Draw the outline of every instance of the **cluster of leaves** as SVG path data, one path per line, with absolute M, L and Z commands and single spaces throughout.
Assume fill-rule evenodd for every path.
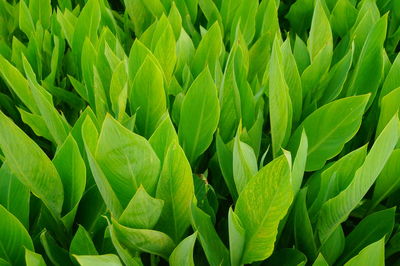
M 382 265 L 386 262 L 397 263 L 400 250 L 400 227 L 396 218 L 396 205 L 400 203 L 400 130 L 398 112 L 400 105 L 400 58 L 397 51 L 400 38 L 400 0 L 126 0 L 122 1 L 90 0 L 0 0 L 0 265 L 152 265 L 168 263 L 172 265 L 240 265 L 261 262 L 266 265 Z

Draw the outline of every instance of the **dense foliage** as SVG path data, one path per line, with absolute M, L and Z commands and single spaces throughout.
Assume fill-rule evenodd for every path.
M 400 263 L 400 230 L 397 206 L 400 202 L 400 128 L 398 114 L 400 106 L 400 0 L 115 0 L 0 0 L 0 265 L 166 265 L 321 265 L 378 265 Z

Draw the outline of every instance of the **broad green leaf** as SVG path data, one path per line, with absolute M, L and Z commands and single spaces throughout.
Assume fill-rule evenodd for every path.
M 298 36 L 296 36 L 294 47 L 293 54 L 295 58 L 299 72 L 301 75 L 303 73 L 306 68 L 310 65 L 310 56 L 306 45 L 302 39 Z M 310 0 L 305 0 L 308 1 Z
M 39 110 L 36 104 L 31 91 L 29 87 L 28 81 L 22 75 L 18 69 L 16 68 L 0 54 L 0 71 L 4 80 L 11 88 L 14 92 L 29 109 L 31 112 L 38 114 Z
M 191 207 L 192 223 L 194 230 L 198 232 L 198 238 L 200 242 L 208 261 L 211 266 L 224 265 L 222 266 L 229 265 L 229 253 L 223 242 L 222 242 L 215 229 L 209 215 L 199 208 L 195 205 L 193 203 Z
M 298 148 L 297 149 L 295 158 L 293 163 L 292 172 L 292 182 L 294 194 L 297 194 L 301 186 L 303 180 L 304 172 L 307 160 L 308 142 L 307 136 L 304 130 L 303 130 Z
M 344 263 L 356 255 L 365 247 L 380 239 L 384 238 L 388 239 L 392 231 L 394 224 L 395 212 L 395 208 L 391 208 L 380 211 L 374 213 L 364 218 L 354 229 L 346 238 L 346 242 L 344 251 L 338 264 L 342 264 Z
M 290 23 L 290 25 L 293 29 L 298 35 L 302 35 L 305 31 L 311 24 L 311 21 L 313 17 L 314 3 L 316 2 L 313 0 L 299 0 L 294 3 L 294 4 L 290 6 L 290 9 L 286 16 Z M 301 21 L 303 23 L 298 23 Z
M 30 198 L 30 192 L 28 188 L 23 184 L 19 180 L 11 171 L 6 161 L 2 165 L 0 169 L 0 204 L 4 207 L 11 213 L 24 225 L 26 229 L 29 229 Z
M 285 146 L 290 136 L 292 121 L 293 110 L 292 109 L 292 105 L 289 93 L 289 89 L 285 79 L 283 64 L 282 53 L 278 40 L 275 39 L 272 50 L 269 73 L 269 107 L 271 128 L 272 148 L 274 157 L 278 156 L 281 150 L 280 149 Z
M 30 12 L 27 5 L 26 5 L 25 1 L 21 1 L 19 4 L 19 28 L 29 37 L 31 37 L 35 32 L 35 26 Z
M 384 40 L 385 40 L 387 24 L 387 15 L 385 15 L 373 26 L 363 46 L 353 74 L 350 86 L 348 89 L 347 95 L 358 95 L 368 93 L 372 93 L 368 103 L 371 103 L 375 96 L 381 79 L 383 68 L 383 59 L 382 48 Z
M 292 105 L 293 113 L 293 122 L 295 123 L 300 120 L 301 115 L 302 111 L 302 102 L 303 98 L 301 80 L 297 65 L 293 54 L 291 48 L 290 44 L 290 40 L 291 39 L 287 38 L 281 47 L 282 51 L 282 56 L 281 67 L 283 64 L 283 70 L 291 101 Z M 274 2 L 273 0 L 269 2 Z
M 232 37 L 236 35 L 237 29 L 241 30 L 239 31 L 243 34 L 244 40 L 248 45 L 252 42 L 255 32 L 256 14 L 258 6 L 258 0 L 250 0 L 245 2 L 239 2 L 241 3 L 237 10 L 235 10 L 236 14 L 232 22 L 231 35 L 231 40 L 230 38 L 231 43 L 236 39 Z M 235 2 L 234 0 L 231 2 Z
M 96 159 L 103 170 L 105 175 L 114 191 L 121 202 L 122 206 L 126 206 L 131 199 L 137 189 L 142 185 L 150 195 L 154 195 L 159 174 L 160 162 L 150 145 L 146 139 L 130 131 L 124 127 L 117 121 L 108 114 L 104 121 L 99 138 L 96 153 Z
M 220 111 L 217 95 L 217 90 L 208 68 L 205 68 L 202 73 L 198 76 L 189 89 L 183 100 L 181 109 L 178 133 L 179 139 L 190 163 L 193 164 L 200 155 L 205 152 L 212 141 L 214 133 L 217 127 L 219 119 Z
M 101 16 L 100 7 L 97 0 L 89 0 L 82 9 L 75 26 L 75 28 L 71 45 L 75 60 L 76 64 L 81 62 L 81 54 L 83 45 L 86 37 L 93 43 L 96 43 L 97 39 L 97 31 L 100 24 Z
M 266 259 L 271 255 L 274 248 L 275 239 L 277 235 L 279 222 L 283 219 L 286 214 L 293 199 L 293 195 L 290 172 L 289 163 L 285 156 L 280 156 L 259 171 L 249 182 L 239 196 L 236 206 L 235 212 L 241 221 L 246 233 L 246 238 L 242 263 L 249 263 Z
M 326 56 L 325 60 L 329 60 L 331 59 L 327 56 L 332 53 L 332 34 L 330 25 L 329 20 L 325 11 L 323 5 L 324 0 L 316 0 L 311 26 L 309 37 L 307 44 L 311 59 L 312 63 L 319 53 L 324 50 L 326 46 L 330 47 L 330 51 L 324 56 Z
M 301 251 L 311 260 L 315 259 L 317 255 L 317 248 L 316 244 L 314 240 L 314 235 L 312 226 L 309 217 L 307 209 L 306 202 L 307 188 L 303 188 L 299 193 L 296 198 L 294 209 L 294 226 L 295 228 L 294 235 L 296 246 Z
M 55 142 L 49 131 L 45 122 L 42 116 L 35 114 L 34 114 L 27 112 L 20 108 L 17 109 L 20 113 L 22 121 L 26 124 L 31 127 L 31 128 L 37 136 L 40 136 L 45 138 L 53 142 Z
M 400 106 L 400 87 L 391 91 L 387 94 L 381 99 L 381 107 L 380 114 L 378 122 L 376 129 L 376 136 L 380 136 L 379 135 L 385 126 L 395 114 L 399 112 Z
M 235 58 L 238 53 L 236 51 L 238 50 L 238 46 L 236 42 L 227 59 L 227 61 L 223 76 L 221 82 L 221 86 L 219 90 L 219 99 L 221 107 L 221 112 L 220 116 L 225 118 L 219 121 L 219 133 L 222 139 L 227 142 L 233 137 L 241 119 L 242 115 L 240 93 L 236 76 L 235 71 Z
M 50 160 L 47 156 L 32 139 L 31 139 L 6 116 L 0 111 L 0 147 L 6 158 L 10 171 L 35 195 L 40 198 L 55 218 L 59 218 L 61 213 L 64 197 L 63 185 L 56 169 Z M 29 154 L 25 153 L 29 150 Z
M 81 266 L 121 266 L 123 265 L 117 255 L 113 254 L 105 254 L 103 255 L 74 255 L 74 257 L 78 262 Z
M 355 22 L 357 17 L 358 11 L 353 5 L 351 0 L 338 0 L 335 5 L 332 11 L 330 18 L 331 23 L 332 27 L 332 31 L 334 32 L 341 37 L 344 37 L 349 31 Z
M 387 75 L 383 84 L 381 94 L 380 96 L 381 98 L 386 95 L 393 90 L 399 87 L 400 87 L 400 55 L 398 54 L 395 59 Z
M 298 141 L 303 128 L 307 135 L 309 146 L 307 160 L 306 171 L 313 171 L 322 168 L 327 160 L 332 158 L 338 154 L 343 148 L 344 144 L 350 140 L 357 132 L 361 124 L 361 120 L 370 95 L 363 95 L 344 98 L 327 104 L 318 109 L 307 117 L 303 122 L 296 130 L 291 139 L 288 147 L 293 147 L 294 143 Z
M 327 240 L 334 230 L 347 218 L 350 213 L 359 203 L 373 184 L 389 158 L 389 157 L 399 138 L 399 125 L 398 117 L 394 116 L 376 140 L 365 160 L 362 166 L 357 170 L 353 179 L 347 188 L 338 195 L 325 203 L 320 212 L 317 225 L 319 237 L 322 243 Z
M 71 242 L 69 251 L 71 254 L 78 255 L 97 255 L 98 253 L 95 247 L 90 235 L 86 230 L 85 228 L 80 225 L 79 225 L 78 229 L 75 234 Z
M 253 150 L 249 145 L 245 143 L 240 140 L 240 130 L 238 130 L 238 133 L 234 140 L 233 155 L 233 161 L 232 159 L 233 167 L 233 176 L 236 187 L 236 189 L 240 195 L 240 193 L 246 185 L 257 172 L 258 169 L 257 164 L 257 159 L 255 154 Z
M 216 141 L 216 147 L 218 160 L 222 175 L 230 193 L 234 200 L 236 200 L 238 196 L 238 192 L 237 192 L 235 183 L 233 175 L 233 153 L 232 148 L 230 149 L 228 144 L 225 144 L 219 134 L 217 134 Z
M 169 256 L 169 261 L 170 265 L 175 266 L 185 265 L 189 266 L 193 266 L 195 265 L 193 259 L 193 251 L 195 243 L 197 236 L 197 232 L 196 232 L 191 235 L 187 237 L 179 243 L 172 253 L 170 257 Z
M 214 73 L 216 66 L 218 60 L 224 48 L 222 41 L 221 31 L 218 23 L 216 21 L 209 29 L 206 34 L 202 38 L 200 43 L 196 50 L 195 54 L 192 61 L 191 67 L 194 77 L 198 76 L 208 66 L 211 72 Z
M 8 211 L 0 204 L 0 246 L 1 250 L 0 254 L 0 258 L 4 260 L 12 265 L 23 265 L 24 259 L 24 248 L 34 251 L 33 244 L 28 232 L 15 216 Z
M 112 75 L 110 87 L 110 98 L 112 106 L 112 110 L 119 121 L 123 119 L 125 112 L 127 102 L 128 92 L 128 82 L 127 65 L 126 61 L 121 61 L 115 69 Z
M 342 226 L 340 224 L 333 232 L 328 239 L 324 242 L 320 248 L 320 250 L 329 265 L 333 265 L 343 252 L 345 245 L 345 238 Z
M 184 152 L 177 142 L 173 142 L 170 146 L 166 154 L 163 166 L 161 171 L 156 193 L 157 198 L 164 200 L 164 206 L 157 228 L 171 236 L 174 241 L 178 242 L 190 224 L 190 207 L 192 199 L 194 195 L 194 189 L 192 173 L 189 162 L 186 158 Z
M 301 252 L 296 249 L 292 248 L 283 248 L 285 249 L 280 249 L 275 252 L 274 253 L 267 261 L 266 259 L 265 265 L 269 266 L 280 265 L 293 265 L 302 266 L 306 265 L 307 261 L 307 257 Z
M 113 219 L 112 224 L 113 228 L 118 239 L 122 245 L 126 247 L 133 252 L 144 252 L 149 253 L 160 256 L 166 259 L 169 257 L 175 246 L 173 240 L 167 235 L 161 232 L 153 230 L 143 229 L 136 229 L 123 226 L 118 223 Z
M 372 205 L 371 209 L 379 204 L 383 200 L 395 192 L 400 188 L 399 175 L 400 177 L 400 167 L 399 163 L 400 157 L 400 149 L 395 149 L 389 158 L 384 167 L 382 171 L 379 175 L 376 181 L 373 194 L 372 201 Z
M 114 230 L 112 226 L 109 224 L 108 228 L 110 232 L 110 235 L 112 243 L 118 254 L 121 259 L 126 266 L 140 266 L 144 265 L 141 262 L 140 257 L 136 256 L 137 257 L 132 256 L 128 249 L 124 246 L 123 247 L 117 238 Z
M 154 198 L 147 194 L 143 186 L 140 186 L 119 218 L 119 222 L 123 225 L 133 228 L 142 229 L 152 229 L 156 224 L 161 214 L 164 204 L 163 200 Z
M 327 266 L 329 265 L 326 261 L 322 254 L 320 253 L 317 258 L 312 265 L 315 266 Z
M 228 217 L 229 237 L 230 257 L 231 265 L 236 266 L 241 265 L 242 258 L 245 242 L 245 230 L 242 226 L 241 222 L 238 216 L 233 212 L 232 208 L 229 209 Z
M 164 71 L 167 83 L 169 83 L 173 74 L 173 73 L 177 59 L 176 54 L 176 43 L 174 35 L 173 29 L 165 15 L 163 15 L 157 24 L 157 28 L 155 30 L 152 42 L 152 46 L 154 53 L 154 55 L 158 60 Z
M 60 176 L 64 189 L 64 200 L 62 214 L 72 215 L 69 222 L 67 222 L 67 228 L 69 228 L 72 224 L 78 204 L 84 192 L 86 183 L 86 167 L 78 146 L 72 135 L 69 135 L 64 142 L 59 148 L 53 160 L 53 162 Z
M 134 80 L 129 98 L 130 102 L 131 113 L 137 113 L 137 121 L 136 121 L 138 129 L 145 137 L 150 137 L 156 128 L 157 124 L 159 120 L 166 110 L 166 99 L 163 82 L 163 75 L 157 66 L 149 56 L 144 61 L 144 62 L 138 70 Z
M 29 250 L 30 249 L 25 249 L 25 262 L 27 266 L 46 266 L 46 264 L 41 254 L 39 254 Z
M 345 264 L 345 266 L 367 265 L 372 265 L 381 266 L 385 265 L 384 246 L 384 239 L 386 238 L 382 238 L 382 239 L 378 241 L 371 244 L 363 249 L 360 253 Z
M 330 199 L 338 195 L 342 191 L 348 187 L 352 180 L 355 174 L 358 169 L 363 163 L 367 154 L 367 145 L 365 145 L 360 148 L 347 154 L 327 167 L 319 176 L 315 176 L 319 179 L 318 192 L 314 199 L 313 203 L 308 210 L 312 221 L 314 221 L 316 217 L 319 213 L 320 209 L 325 202 Z M 314 185 L 310 185 L 311 188 Z
M 46 97 L 47 92 L 36 82 L 36 77 L 31 67 L 24 56 L 23 61 L 24 69 L 27 74 L 28 78 L 28 83 L 37 106 L 39 110 L 39 114 L 42 116 L 53 139 L 56 141 L 57 145 L 61 145 L 67 137 L 69 129 L 69 125 L 61 115 L 57 111 L 53 105 L 51 97 Z
M 82 137 L 91 171 L 98 189 L 107 207 L 110 211 L 115 217 L 119 217 L 123 210 L 121 203 L 117 197 L 105 174 L 96 160 L 94 156 L 94 153 L 96 149 L 98 140 L 98 133 L 96 127 L 93 122 L 88 115 L 82 125 Z
M 41 24 L 45 29 L 49 29 L 50 23 L 52 11 L 51 1 L 49 0 L 43 1 L 35 0 L 31 0 L 33 1 L 29 1 L 29 8 L 32 19 L 35 25 L 39 20 Z
M 150 138 L 149 141 L 153 149 L 162 163 L 163 163 L 166 154 L 169 147 L 173 142 L 178 141 L 178 137 L 175 129 L 168 112 L 166 112 L 161 118 L 158 125 L 156 129 Z
M 331 68 L 329 72 L 322 81 L 321 86 L 319 90 L 321 95 L 318 100 L 321 104 L 325 104 L 337 98 L 341 92 L 343 88 L 353 61 L 353 54 L 354 48 L 353 50 L 353 46 L 342 59 Z

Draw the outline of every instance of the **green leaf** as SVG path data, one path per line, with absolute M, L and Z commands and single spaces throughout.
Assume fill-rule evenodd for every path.
M 175 129 L 170 117 L 170 115 L 167 111 L 161 118 L 158 125 L 156 129 L 150 138 L 149 141 L 153 149 L 162 163 L 163 163 L 166 154 L 169 147 L 173 142 L 178 141 L 178 137 Z
M 156 128 L 157 124 L 159 120 L 166 110 L 166 98 L 163 83 L 163 74 L 151 58 L 147 57 L 144 62 L 138 70 L 132 85 L 131 93 L 129 97 L 130 101 L 130 107 L 132 113 L 136 112 L 137 116 L 137 126 L 139 131 L 146 137 L 150 137 Z
M 88 115 L 82 125 L 82 137 L 91 171 L 98 189 L 107 207 L 110 211 L 115 217 L 119 217 L 122 213 L 123 209 L 120 202 L 112 188 L 104 172 L 100 167 L 93 154 L 97 146 L 98 138 L 98 133 L 96 127 L 93 122 Z
M 383 57 L 382 48 L 386 36 L 387 20 L 387 15 L 385 15 L 373 26 L 364 44 L 352 77 L 351 83 L 348 89 L 347 95 L 358 95 L 368 93 L 372 93 L 368 103 L 372 103 L 380 83 L 383 69 Z
M 194 194 L 194 188 L 191 168 L 182 149 L 176 141 L 169 148 L 166 154 L 163 166 L 161 171 L 156 194 L 158 198 L 164 200 L 164 207 L 157 228 L 171 236 L 174 241 L 178 242 L 190 224 L 190 207 Z
M 302 253 L 296 249 L 292 248 L 286 248 L 278 250 L 266 261 L 265 265 L 269 266 L 278 265 L 297 265 L 299 266 L 306 265 L 307 259 L 307 257 Z
M 46 266 L 46 264 L 41 254 L 36 253 L 27 249 L 25 249 L 25 261 L 27 266 Z
M 222 40 L 221 31 L 218 23 L 216 21 L 208 30 L 206 34 L 202 38 L 200 43 L 196 50 L 194 57 L 192 61 L 191 68 L 195 77 L 201 74 L 207 65 L 209 69 L 213 73 L 215 69 L 220 56 L 224 48 Z
M 257 159 L 251 146 L 245 143 L 240 140 L 240 130 L 238 130 L 238 133 L 234 140 L 233 155 L 233 161 L 232 159 L 233 167 L 233 177 L 236 187 L 236 189 L 240 195 L 240 193 L 252 177 L 256 174 L 258 170 L 257 163 Z
M 398 117 L 394 116 L 376 140 L 365 160 L 362 166 L 357 170 L 353 179 L 346 189 L 341 192 L 340 194 L 326 202 L 323 206 L 319 215 L 317 228 L 318 228 L 319 237 L 322 243 L 327 240 L 332 233 L 337 227 L 341 223 L 346 220 L 351 211 L 355 208 L 373 184 L 389 158 L 389 157 L 399 138 L 399 125 Z
M 340 224 L 333 232 L 328 239 L 324 242 L 320 248 L 320 250 L 329 265 L 333 265 L 343 252 L 345 245 L 345 238 L 342 226 Z
M 340 260 L 339 264 L 343 264 L 350 259 L 360 252 L 363 248 L 373 243 L 374 242 L 386 237 L 388 239 L 391 234 L 394 224 L 395 212 L 395 208 L 387 209 L 373 213 L 362 220 L 346 238 L 346 243 L 345 248 Z
M 223 242 L 222 242 L 215 229 L 209 216 L 202 210 L 196 206 L 197 205 L 192 204 L 191 209 L 192 221 L 192 225 L 195 231 L 197 231 L 200 242 L 208 261 L 211 266 L 224 265 L 222 266 L 229 265 L 229 253 Z
M 233 153 L 232 148 L 229 148 L 229 145 L 224 143 L 219 134 L 217 134 L 216 141 L 216 147 L 218 160 L 219 164 L 224 180 L 233 199 L 236 200 L 238 196 L 238 192 L 237 192 L 235 183 L 233 175 Z
M 75 234 L 71 242 L 69 250 L 71 254 L 80 255 L 97 255 L 98 253 L 95 247 L 90 235 L 85 229 L 85 228 L 80 225 L 79 225 L 78 229 Z
M 112 221 L 112 225 L 116 235 L 121 244 L 125 246 L 133 252 L 144 252 L 149 253 L 160 256 L 166 259 L 169 257 L 175 246 L 173 240 L 167 235 L 161 232 L 153 230 L 143 229 L 135 229 L 126 227 L 121 225 L 113 219 Z
M 363 249 L 360 253 L 345 264 L 345 266 L 367 265 L 374 265 L 381 266 L 385 265 L 384 246 L 384 238 L 382 238 L 382 239 L 378 241 L 371 244 Z
M 27 5 L 26 5 L 25 1 L 23 1 L 19 3 L 19 28 L 29 37 L 31 37 L 35 32 L 35 28 L 34 23 L 32 19 L 32 17 Z
M 36 104 L 31 91 L 29 87 L 28 81 L 24 78 L 18 69 L 16 68 L 0 54 L 0 71 L 5 82 L 10 86 L 13 91 L 29 109 L 31 111 L 36 114 L 38 114 L 39 110 Z
M 64 197 L 63 186 L 59 175 L 55 167 L 47 156 L 32 139 L 31 139 L 6 116 L 0 111 L 0 146 L 7 160 L 8 165 L 12 173 L 28 188 L 39 198 L 40 198 L 55 218 L 59 218 L 61 211 Z M 29 150 L 29 154 L 25 153 Z
M 398 163 L 400 159 L 400 149 L 395 149 L 389 158 L 384 167 L 382 171 L 379 175 L 376 181 L 373 194 L 372 201 L 372 205 L 371 209 L 379 204 L 383 200 L 396 191 L 400 188 L 400 183 L 398 177 L 400 174 L 400 166 Z
M 379 135 L 385 126 L 395 114 L 399 112 L 400 106 L 400 87 L 391 91 L 381 99 L 381 107 L 380 114 L 378 122 L 376 129 L 376 136 L 380 136 Z
M 31 250 L 34 250 L 33 244 L 28 232 L 15 216 L 14 216 L 1 205 L 0 206 L 0 249 L 1 247 L 0 258 L 1 258 L 12 265 L 23 265 L 24 259 L 24 248 Z
M 304 130 L 302 131 L 300 142 L 296 152 L 296 156 L 293 163 L 292 172 L 292 182 L 294 194 L 297 194 L 301 186 L 303 180 L 304 172 L 307 160 L 308 141 L 307 136 Z
M 189 266 L 193 266 L 195 265 L 193 259 L 193 251 L 195 243 L 197 236 L 197 232 L 196 232 L 191 235 L 187 237 L 179 243 L 172 253 L 170 257 L 169 256 L 169 261 L 170 265 L 175 266 L 185 265 Z
M 380 96 L 381 98 L 400 86 L 400 54 L 398 54 L 395 59 L 385 79 L 383 84 L 382 89 Z
M 217 95 L 217 90 L 208 68 L 205 68 L 202 73 L 198 76 L 189 89 L 183 100 L 181 109 L 178 133 L 179 139 L 190 163 L 193 164 L 200 155 L 205 152 L 212 141 L 214 133 L 218 125 L 220 110 Z
M 314 240 L 314 235 L 312 226 L 309 217 L 307 209 L 306 202 L 307 188 L 303 188 L 299 193 L 296 198 L 294 209 L 294 226 L 295 228 L 294 235 L 296 246 L 301 251 L 311 260 L 315 259 L 317 255 L 317 248 L 316 244 Z
M 62 214 L 72 215 L 68 224 L 67 228 L 69 228 L 72 224 L 78 204 L 84 192 L 86 183 L 86 168 L 85 163 L 81 155 L 77 144 L 72 135 L 69 135 L 56 153 L 53 162 L 60 176 L 64 189 L 64 201 Z
M 106 254 L 104 255 L 74 255 L 74 257 L 78 262 L 81 266 L 121 266 L 123 265 L 118 257 L 114 254 Z
M 289 93 L 289 89 L 285 80 L 283 64 L 282 53 L 278 40 L 279 39 L 275 39 L 272 50 L 269 73 L 269 105 L 271 129 L 272 147 L 274 157 L 277 157 L 281 151 L 280 149 L 286 145 L 290 135 L 292 122 L 292 105 Z
M 358 12 L 358 11 L 353 5 L 351 1 L 347 0 L 338 0 L 335 5 L 332 11 L 330 18 L 331 23 L 333 32 L 334 32 L 341 37 L 343 37 L 347 34 L 354 24 L 356 20 Z
M 242 263 L 249 263 L 266 259 L 271 255 L 274 248 L 275 239 L 277 235 L 279 222 L 283 219 L 286 214 L 293 199 L 293 194 L 290 173 L 289 163 L 285 156 L 280 156 L 259 171 L 249 182 L 240 194 L 236 204 L 235 212 L 240 219 L 246 232 L 246 238 Z
M 119 121 L 123 119 L 125 112 L 127 102 L 128 94 L 128 77 L 127 70 L 128 66 L 126 61 L 121 61 L 115 69 L 112 75 L 110 87 L 110 98 L 112 106 L 112 110 Z
M 287 38 L 281 47 L 282 53 L 282 57 L 281 66 L 283 66 L 283 70 L 291 101 L 292 105 L 293 113 L 293 122 L 295 123 L 299 121 L 301 116 L 302 110 L 302 102 L 303 98 L 301 80 L 298 68 L 296 63 L 295 58 L 292 52 L 290 44 L 290 40 L 291 39 Z M 274 2 L 273 0 L 268 2 Z
M 19 180 L 11 171 L 6 161 L 2 165 L 0 169 L 0 204 L 2 205 L 20 221 L 24 225 L 26 229 L 29 229 L 30 198 L 30 192 L 28 188 L 23 184 Z
M 97 31 L 100 24 L 101 17 L 101 13 L 99 3 L 98 5 L 98 0 L 89 0 L 82 9 L 75 26 L 75 28 L 71 45 L 75 60 L 76 64 L 81 62 L 81 54 L 83 45 L 86 37 L 94 44 L 97 42 Z
M 313 266 L 329 266 L 329 265 L 326 261 L 323 255 L 320 253 L 315 261 L 314 260 Z
M 229 236 L 230 257 L 231 265 L 236 266 L 241 265 L 241 264 L 243 253 L 245 242 L 245 230 L 242 226 L 242 224 L 238 216 L 233 212 L 232 208 L 229 208 L 228 218 Z
M 306 118 L 300 126 L 296 130 L 290 139 L 289 147 L 293 147 L 295 142 L 299 140 L 303 127 L 307 135 L 309 146 L 307 160 L 306 171 L 313 171 L 322 168 L 327 160 L 332 158 L 338 154 L 342 149 L 345 143 L 349 141 L 356 133 L 359 129 L 364 111 L 370 95 L 363 95 L 340 99 L 325 105 L 318 109 Z
M 127 226 L 132 228 L 143 229 L 152 229 L 156 224 L 160 217 L 164 204 L 164 200 L 154 198 L 147 194 L 143 186 L 140 186 L 126 208 L 120 216 L 119 221 L 122 225 Z
M 332 53 L 332 45 L 333 47 L 332 38 L 332 34 L 330 25 L 329 20 L 323 6 L 324 0 L 316 0 L 311 26 L 309 37 L 307 44 L 311 59 L 312 63 L 316 57 L 326 48 L 324 47 L 330 47 L 328 54 L 325 54 L 325 60 L 331 60 L 327 55 Z
M 104 121 L 99 138 L 95 157 L 114 191 L 121 202 L 122 206 L 126 206 L 131 199 L 137 189 L 142 185 L 150 195 L 154 195 L 158 178 L 160 166 L 160 162 L 150 145 L 146 139 L 130 131 L 124 127 L 117 121 L 108 114 Z

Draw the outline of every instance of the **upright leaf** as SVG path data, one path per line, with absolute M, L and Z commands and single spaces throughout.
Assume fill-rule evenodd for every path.
M 283 219 L 286 214 L 293 199 L 293 195 L 290 172 L 289 163 L 285 156 L 280 156 L 260 170 L 249 182 L 240 195 L 237 201 L 235 212 L 240 219 L 245 230 L 246 238 L 242 263 L 249 263 L 265 259 L 271 255 L 274 248 L 275 239 L 277 235 L 279 222 Z
M 28 188 L 39 198 L 40 198 L 55 218 L 59 218 L 60 216 L 64 198 L 63 185 L 56 169 L 48 157 L 32 139 L 31 139 L 6 116 L 0 111 L 0 146 L 7 160 L 10 171 Z M 29 150 L 29 154 L 25 153 Z
M 377 139 L 367 156 L 362 166 L 357 170 L 353 179 L 349 186 L 338 195 L 325 203 L 322 208 L 319 215 L 317 228 L 318 228 L 319 237 L 322 243 L 327 240 L 332 233 L 337 227 L 341 223 L 346 220 L 351 211 L 357 206 L 359 202 L 365 195 L 371 186 L 372 186 L 388 159 L 399 138 L 399 124 L 398 117 L 394 116 Z
M 189 89 L 182 103 L 178 133 L 180 142 L 187 156 L 190 163 L 194 163 L 199 156 L 204 153 L 212 141 L 214 133 L 218 125 L 220 110 L 217 95 L 217 90 L 208 68 L 206 68 L 195 80 Z

